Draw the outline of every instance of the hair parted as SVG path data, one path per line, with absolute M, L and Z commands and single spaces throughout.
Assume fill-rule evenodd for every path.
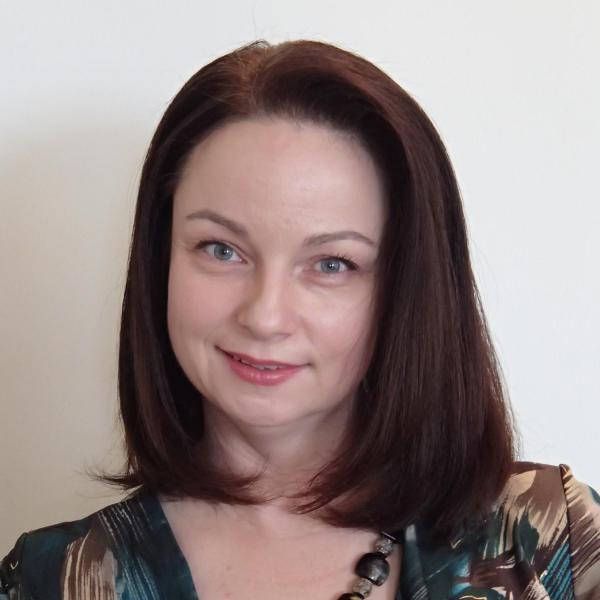
M 220 471 L 199 450 L 204 432 L 202 394 L 187 380 L 174 355 L 167 332 L 166 312 L 173 193 L 187 156 L 200 141 L 225 122 L 256 117 L 279 117 L 314 122 L 356 136 L 375 159 L 385 183 L 388 216 L 379 251 L 379 273 L 373 329 L 374 351 L 366 376 L 368 386 L 360 390 L 349 429 L 337 454 L 298 499 L 298 512 L 321 508 L 342 497 L 347 499 L 325 519 L 338 526 L 373 527 L 394 531 L 419 519 L 428 522 L 434 535 L 449 536 L 466 523 L 485 516 L 508 479 L 515 456 L 516 433 L 506 391 L 488 329 L 470 261 L 466 227 L 458 185 L 446 149 L 431 121 L 413 98 L 379 68 L 359 56 L 323 42 L 305 40 L 289 41 L 274 45 L 260 39 L 212 61 L 192 76 L 170 103 L 152 138 L 141 173 L 122 309 L 119 354 L 118 388 L 127 459 L 122 473 L 92 475 L 127 491 L 142 488 L 169 496 L 188 496 L 230 503 L 260 503 L 251 486 L 255 480 Z

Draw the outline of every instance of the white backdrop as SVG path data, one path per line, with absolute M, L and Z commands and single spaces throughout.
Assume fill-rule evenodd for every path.
M 118 320 L 137 179 L 148 141 L 169 100 L 198 68 L 220 55 L 259 37 L 275 42 L 302 37 L 326 41 L 361 54 L 386 71 L 421 103 L 445 139 L 463 191 L 474 264 L 486 311 L 523 437 L 523 459 L 571 466 L 577 478 L 599 488 L 600 268 L 598 165 L 600 154 L 600 3 L 594 0 L 569 3 L 556 0 L 453 1 L 284 1 L 163 2 L 107 0 L 101 3 L 0 1 L 0 203 L 1 334 L 0 477 L 0 556 L 22 531 L 83 516 L 117 499 L 109 490 L 86 480 L 81 469 L 97 462 L 107 467 L 120 459 L 116 412 L 116 361 Z

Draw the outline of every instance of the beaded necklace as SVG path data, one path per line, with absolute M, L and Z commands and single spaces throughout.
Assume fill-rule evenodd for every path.
M 380 586 L 387 580 L 389 576 L 390 566 L 386 559 L 393 552 L 394 546 L 399 541 L 391 535 L 385 532 L 380 532 L 380 536 L 375 543 L 375 552 L 370 552 L 363 555 L 358 561 L 355 568 L 355 573 L 358 577 L 353 584 L 351 592 L 342 594 L 338 600 L 363 600 L 369 596 L 373 588 L 373 585 Z

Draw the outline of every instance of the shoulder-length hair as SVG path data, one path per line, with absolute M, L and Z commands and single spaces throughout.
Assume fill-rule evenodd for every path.
M 174 355 L 167 332 L 166 313 L 173 194 L 186 159 L 197 143 L 227 121 L 265 116 L 305 120 L 347 132 L 359 139 L 379 166 L 385 184 L 388 218 L 381 241 L 373 327 L 374 349 L 364 388 L 359 390 L 349 428 L 336 456 L 315 476 L 307 491 L 298 495 L 297 511 L 305 512 L 337 505 L 324 519 L 337 526 L 376 527 L 394 531 L 418 520 L 427 522 L 433 534 L 450 535 L 475 518 L 485 516 L 508 479 L 514 459 L 515 430 L 499 366 L 488 330 L 470 261 L 466 227 L 459 190 L 449 158 L 435 127 L 414 99 L 385 73 L 362 57 L 323 42 L 299 40 L 272 45 L 260 39 L 212 61 L 194 74 L 170 103 L 152 139 L 141 174 L 124 295 L 120 335 L 118 386 L 127 458 L 123 472 L 99 477 L 104 481 L 130 491 L 139 488 L 171 497 L 187 496 L 229 503 L 254 503 L 264 501 L 252 492 L 253 479 L 218 471 L 200 450 L 204 432 L 203 397 L 185 376 Z

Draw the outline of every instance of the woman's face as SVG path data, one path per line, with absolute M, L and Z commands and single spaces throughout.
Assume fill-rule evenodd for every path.
M 385 204 L 380 176 L 369 154 L 355 141 L 322 126 L 279 119 L 263 118 L 228 123 L 205 138 L 192 152 L 174 194 L 172 239 L 168 291 L 168 329 L 173 349 L 184 372 L 214 410 L 239 425 L 259 427 L 294 424 L 327 417 L 348 407 L 366 370 L 372 352 L 369 338 L 376 281 L 376 259 L 385 218 Z M 279 382 L 255 380 L 262 377 L 280 378 L 283 371 L 260 370 L 234 362 L 224 351 L 299 366 Z

